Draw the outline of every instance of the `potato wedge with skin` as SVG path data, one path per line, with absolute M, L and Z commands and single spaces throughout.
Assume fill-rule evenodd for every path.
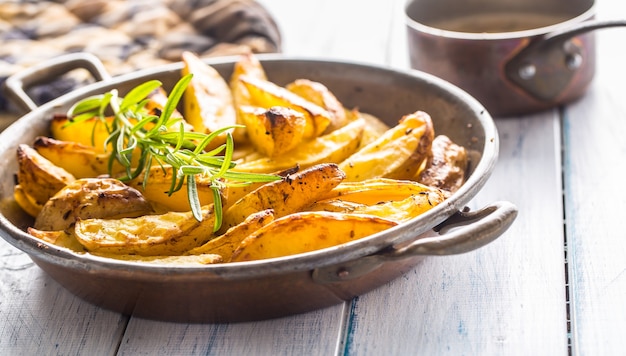
M 241 75 L 239 79 L 249 93 L 250 97 L 251 105 L 258 106 L 265 108 L 276 106 L 288 107 L 303 114 L 306 120 L 305 132 L 303 138 L 308 139 L 320 136 L 326 129 L 332 121 L 331 115 L 327 110 L 276 84 L 267 80 L 263 80 L 245 75 Z
M 29 215 L 32 217 L 36 217 L 40 212 L 44 205 L 36 202 L 34 198 L 25 193 L 21 185 L 18 184 L 14 186 L 13 196 L 18 206 Z
M 351 121 L 355 120 L 358 118 L 364 119 L 366 123 L 364 128 L 363 135 L 359 148 L 356 150 L 359 150 L 364 147 L 378 139 L 387 131 L 391 128 L 375 116 L 366 113 L 362 113 L 357 110 L 353 110 L 349 112 L 349 116 L 352 117 Z
M 38 230 L 34 228 L 30 227 L 26 230 L 29 234 L 42 240 L 55 245 L 61 247 L 67 248 L 75 252 L 85 252 L 86 250 L 83 245 L 81 245 L 73 234 L 65 231 L 48 231 Z
M 450 192 L 456 192 L 464 182 L 468 163 L 467 153 L 465 148 L 456 144 L 448 137 L 443 135 L 438 135 L 434 140 L 432 146 L 432 155 L 424 171 L 419 174 L 416 180 L 427 185 L 440 188 Z
M 446 199 L 446 195 L 443 191 L 434 188 L 417 194 L 413 194 L 401 200 L 390 200 L 373 204 L 364 204 L 348 200 L 338 199 L 321 200 L 309 206 L 306 210 L 313 211 L 327 211 L 352 214 L 363 214 L 380 217 L 400 223 L 407 221 L 429 210 L 442 202 Z
M 138 190 L 143 196 L 147 200 L 159 211 L 175 211 L 182 212 L 191 210 L 187 193 L 186 181 L 181 189 L 169 195 L 168 193 L 170 189 L 173 176 L 173 171 L 171 166 L 151 166 L 149 170 L 146 184 L 144 189 L 144 183 L 145 177 L 143 174 L 127 182 L 126 184 Z M 200 176 L 196 176 L 196 186 L 200 204 L 206 205 L 214 203 L 213 192 L 210 181 Z
M 265 184 L 251 193 L 244 196 L 238 201 L 224 211 L 223 218 L 222 232 L 229 228 L 241 223 L 251 214 L 268 209 L 273 209 L 275 217 L 281 217 L 298 211 L 316 201 L 319 197 L 339 184 L 345 177 L 344 173 L 334 164 L 320 164 L 288 176 L 281 180 Z
M 338 163 L 343 161 L 355 152 L 359 145 L 365 123 L 363 119 L 358 119 L 341 128 L 330 133 L 302 143 L 287 154 L 272 158 L 268 157 L 239 163 L 233 170 L 238 171 L 254 173 L 270 173 L 294 167 L 298 165 L 303 168 L 310 167 L 317 164 L 326 163 Z
M 331 121 L 324 132 L 327 133 L 345 126 L 349 120 L 345 109 L 343 105 L 327 87 L 321 83 L 305 79 L 298 79 L 293 82 L 286 85 L 286 89 L 297 94 L 307 100 L 327 110 L 330 115 Z
M 223 204 L 223 208 L 226 209 L 228 208 L 244 196 L 252 192 L 263 185 L 269 182 L 253 182 L 248 184 L 227 184 L 226 191 L 224 195 L 226 200 Z M 273 173 L 276 175 L 283 177 L 293 174 L 299 171 L 301 167 L 297 166 L 289 169 Z
M 360 181 L 372 178 L 381 177 L 400 179 L 411 179 L 427 158 L 429 153 L 433 135 L 432 122 L 428 114 L 420 111 L 404 116 L 396 126 L 390 129 L 375 141 L 362 148 L 338 165 L 347 175 L 347 181 Z
M 34 204 L 40 206 L 46 203 L 51 197 L 68 184 L 76 180 L 73 175 L 62 168 L 58 167 L 29 146 L 24 144 L 20 144 L 17 149 L 17 160 L 19 167 L 17 175 L 17 180 L 23 193 L 31 197 Z
M 243 240 L 254 232 L 275 220 L 273 210 L 269 209 L 252 214 L 241 223 L 229 229 L 223 234 L 209 241 L 203 245 L 190 250 L 186 253 L 191 255 L 204 254 L 216 254 L 221 256 L 224 261 L 229 261 L 233 253 Z
M 198 57 L 190 52 L 184 52 L 182 56 L 184 65 L 182 71 L 182 75 L 193 74 L 193 77 L 187 87 L 183 98 L 185 118 L 194 128 L 196 132 L 211 133 L 228 126 L 236 125 L 236 114 L 231 91 L 227 83 L 214 68 L 204 62 Z M 225 141 L 226 131 L 211 143 L 211 147 L 216 147 Z
M 238 61 L 234 63 L 233 72 L 229 81 L 229 85 L 232 93 L 235 104 L 238 107 L 244 105 L 250 105 L 252 104 L 249 91 L 240 82 L 240 77 L 244 75 L 250 77 L 262 80 L 267 80 L 267 76 L 262 65 L 256 56 L 252 53 L 248 53 L 240 56 Z
M 134 218 L 108 219 L 95 219 L 77 220 L 74 231 L 77 239 L 88 251 L 96 253 L 106 253 L 124 255 L 134 254 L 144 256 L 158 256 L 179 255 L 193 248 L 200 246 L 208 241 L 213 235 L 214 220 L 213 205 L 202 207 L 202 221 L 197 221 L 191 212 L 170 212 L 159 215 L 145 215 Z
M 395 222 L 382 218 L 371 216 L 324 212 L 300 212 L 280 218 L 258 230 L 243 241 L 231 258 L 231 262 L 239 262 L 266 259 L 298 254 L 335 246 L 362 238 L 396 226 Z
M 152 213 L 152 208 L 149 202 L 143 198 L 140 192 L 116 179 L 108 178 L 86 178 L 76 180 L 68 184 L 48 200 L 35 220 L 34 228 L 39 230 L 50 231 L 69 230 L 78 219 L 100 218 L 114 218 L 136 216 Z
M 38 137 L 35 141 L 33 145 L 37 152 L 57 166 L 64 169 L 79 179 L 95 177 L 102 175 L 109 174 L 108 165 L 110 154 L 97 150 L 95 147 L 69 141 L 62 141 L 46 137 Z M 119 174 L 125 172 L 125 168 L 115 161 L 113 164 L 113 175 Z
M 259 107 L 244 106 L 239 108 L 240 116 L 244 125 L 246 126 L 249 139 L 259 152 L 267 156 L 272 157 L 277 156 L 289 151 L 302 142 L 306 123 L 304 116 L 300 113 L 294 110 L 284 107 L 272 107 L 267 110 Z
M 239 60 L 234 64 L 233 71 L 229 81 L 229 85 L 232 94 L 235 107 L 238 124 L 244 125 L 241 111 L 241 107 L 251 105 L 250 94 L 243 84 L 239 80 L 240 76 L 245 75 L 263 80 L 267 80 L 267 77 L 263 67 L 257 57 L 252 53 L 247 53 L 240 56 Z M 236 143 L 246 142 L 247 138 L 247 128 L 237 127 L 233 133 L 233 137 Z
M 435 192 L 440 193 L 447 197 L 448 192 L 443 192 L 436 188 L 425 185 L 414 181 L 406 180 L 399 180 L 383 178 L 374 178 L 363 181 L 353 182 L 343 182 L 320 198 L 320 200 L 326 200 L 333 199 L 369 205 L 380 204 L 378 203 L 395 200 L 403 200 L 413 195 Z
M 53 117 L 50 126 L 52 137 L 56 140 L 75 143 L 90 147 L 99 153 L 103 153 L 105 149 L 104 143 L 109 135 L 106 125 L 112 124 L 114 118 L 110 117 L 106 118 L 106 124 L 99 119 L 93 118 L 85 121 L 72 123 L 71 119 L 64 115 L 58 115 Z

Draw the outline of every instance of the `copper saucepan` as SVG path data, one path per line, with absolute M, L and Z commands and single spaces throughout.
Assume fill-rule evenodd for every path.
M 409 0 L 405 6 L 411 67 L 445 79 L 467 91 L 482 103 L 495 116 L 506 116 L 530 113 L 543 110 L 578 99 L 584 94 L 594 76 L 596 56 L 594 30 L 607 27 L 626 26 L 626 20 L 595 21 L 595 0 Z
M 36 239 L 23 231 L 33 221 L 18 208 L 13 199 L 14 175 L 17 170 L 16 149 L 19 143 L 31 144 L 36 136 L 49 134 L 49 121 L 54 113 L 64 112 L 79 99 L 118 88 L 122 95 L 135 86 L 151 79 L 161 80 L 168 92 L 180 78 L 181 63 L 144 70 L 110 79 L 94 56 L 73 53 L 9 78 L 6 83 L 12 98 L 31 111 L 0 134 L 0 236 L 29 255 L 33 261 L 68 290 L 91 303 L 123 313 L 160 320 L 192 322 L 229 322 L 264 319 L 304 312 L 336 304 L 384 284 L 411 269 L 428 256 L 456 254 L 471 251 L 495 240 L 511 225 L 517 214 L 517 208 L 509 202 L 495 202 L 477 211 L 466 211 L 465 206 L 478 192 L 491 174 L 498 156 L 498 135 L 492 118 L 482 105 L 464 91 L 440 79 L 424 73 L 395 71 L 361 64 L 310 59 L 285 58 L 278 56 L 259 56 L 270 80 L 283 85 L 300 77 L 325 83 L 347 107 L 359 107 L 393 125 L 404 114 L 420 109 L 430 113 L 433 118 L 436 132 L 447 135 L 470 151 L 471 161 L 470 173 L 465 184 L 446 201 L 417 218 L 388 230 L 350 243 L 304 254 L 251 262 L 195 266 L 161 266 L 108 259 L 69 251 Z M 82 87 L 37 108 L 23 88 L 77 67 L 86 68 L 102 81 Z M 230 78 L 235 58 L 224 58 L 208 61 L 226 78 Z

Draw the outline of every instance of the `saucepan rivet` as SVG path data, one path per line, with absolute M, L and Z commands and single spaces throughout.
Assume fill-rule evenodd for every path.
M 536 73 L 536 66 L 530 63 L 523 66 L 519 69 L 518 73 L 521 79 L 528 80 L 534 77 Z
M 578 53 L 572 53 L 566 55 L 565 61 L 567 68 L 571 70 L 575 70 L 581 67 L 583 60 L 582 56 Z
M 350 273 L 347 269 L 343 268 L 342 268 L 337 271 L 337 275 L 340 279 L 344 279 L 348 277 L 350 274 Z

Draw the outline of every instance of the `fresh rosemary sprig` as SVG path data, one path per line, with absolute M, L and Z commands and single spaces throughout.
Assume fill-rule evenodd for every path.
M 201 208 L 196 184 L 198 175 L 210 179 L 214 200 L 215 223 L 214 232 L 220 229 L 222 222 L 222 209 L 220 191 L 230 183 L 238 185 L 256 182 L 268 182 L 280 179 L 277 175 L 259 174 L 232 171 L 236 164 L 232 160 L 234 144 L 230 129 L 239 126 L 229 126 L 209 134 L 196 132 L 184 132 L 182 118 L 171 118 L 193 74 L 189 74 L 180 79 L 172 90 L 164 107 L 159 116 L 149 113 L 146 107 L 149 94 L 163 85 L 159 80 L 152 80 L 135 87 L 121 99 L 115 89 L 104 94 L 88 97 L 78 102 L 67 111 L 72 124 L 96 118 L 104 124 L 109 135 L 105 141 L 103 149 L 112 151 L 108 162 L 109 172 L 111 172 L 115 160 L 126 168 L 126 176 L 118 178 L 123 181 L 129 181 L 143 174 L 144 189 L 149 175 L 149 167 L 156 162 L 165 170 L 167 166 L 171 166 L 174 172 L 169 192 L 170 195 L 181 189 L 186 182 L 188 199 L 192 213 L 198 221 L 202 220 Z M 219 135 L 226 132 L 226 142 L 218 147 L 209 151 L 205 151 L 208 144 Z M 170 129 L 175 125 L 179 125 L 178 132 Z M 106 120 L 107 115 L 113 115 L 113 120 Z M 139 159 L 133 164 L 135 155 L 139 155 Z

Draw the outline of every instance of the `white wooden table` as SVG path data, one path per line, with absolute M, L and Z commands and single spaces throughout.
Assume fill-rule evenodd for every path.
M 429 259 L 401 278 L 341 305 L 301 315 L 260 322 L 233 324 L 182 324 L 151 321 L 107 311 L 74 297 L 34 265 L 27 256 L 0 240 L 0 354 L 5 355 L 327 355 L 339 354 L 364 355 L 602 355 L 626 354 L 626 195 L 623 174 L 626 157 L 626 73 L 625 28 L 598 31 L 598 66 L 596 78 L 586 97 L 576 103 L 539 114 L 512 118 L 496 118 L 501 140 L 500 160 L 489 182 L 472 202 L 477 207 L 499 200 L 509 200 L 519 207 L 519 218 L 505 234 L 487 247 L 462 255 Z M 322 1 L 262 0 L 278 21 L 284 36 L 284 53 L 291 55 L 347 59 L 404 69 L 408 68 L 403 17 L 403 1 L 373 0 L 326 0 Z M 598 0 L 599 18 L 626 18 L 626 3 L 621 0 Z

